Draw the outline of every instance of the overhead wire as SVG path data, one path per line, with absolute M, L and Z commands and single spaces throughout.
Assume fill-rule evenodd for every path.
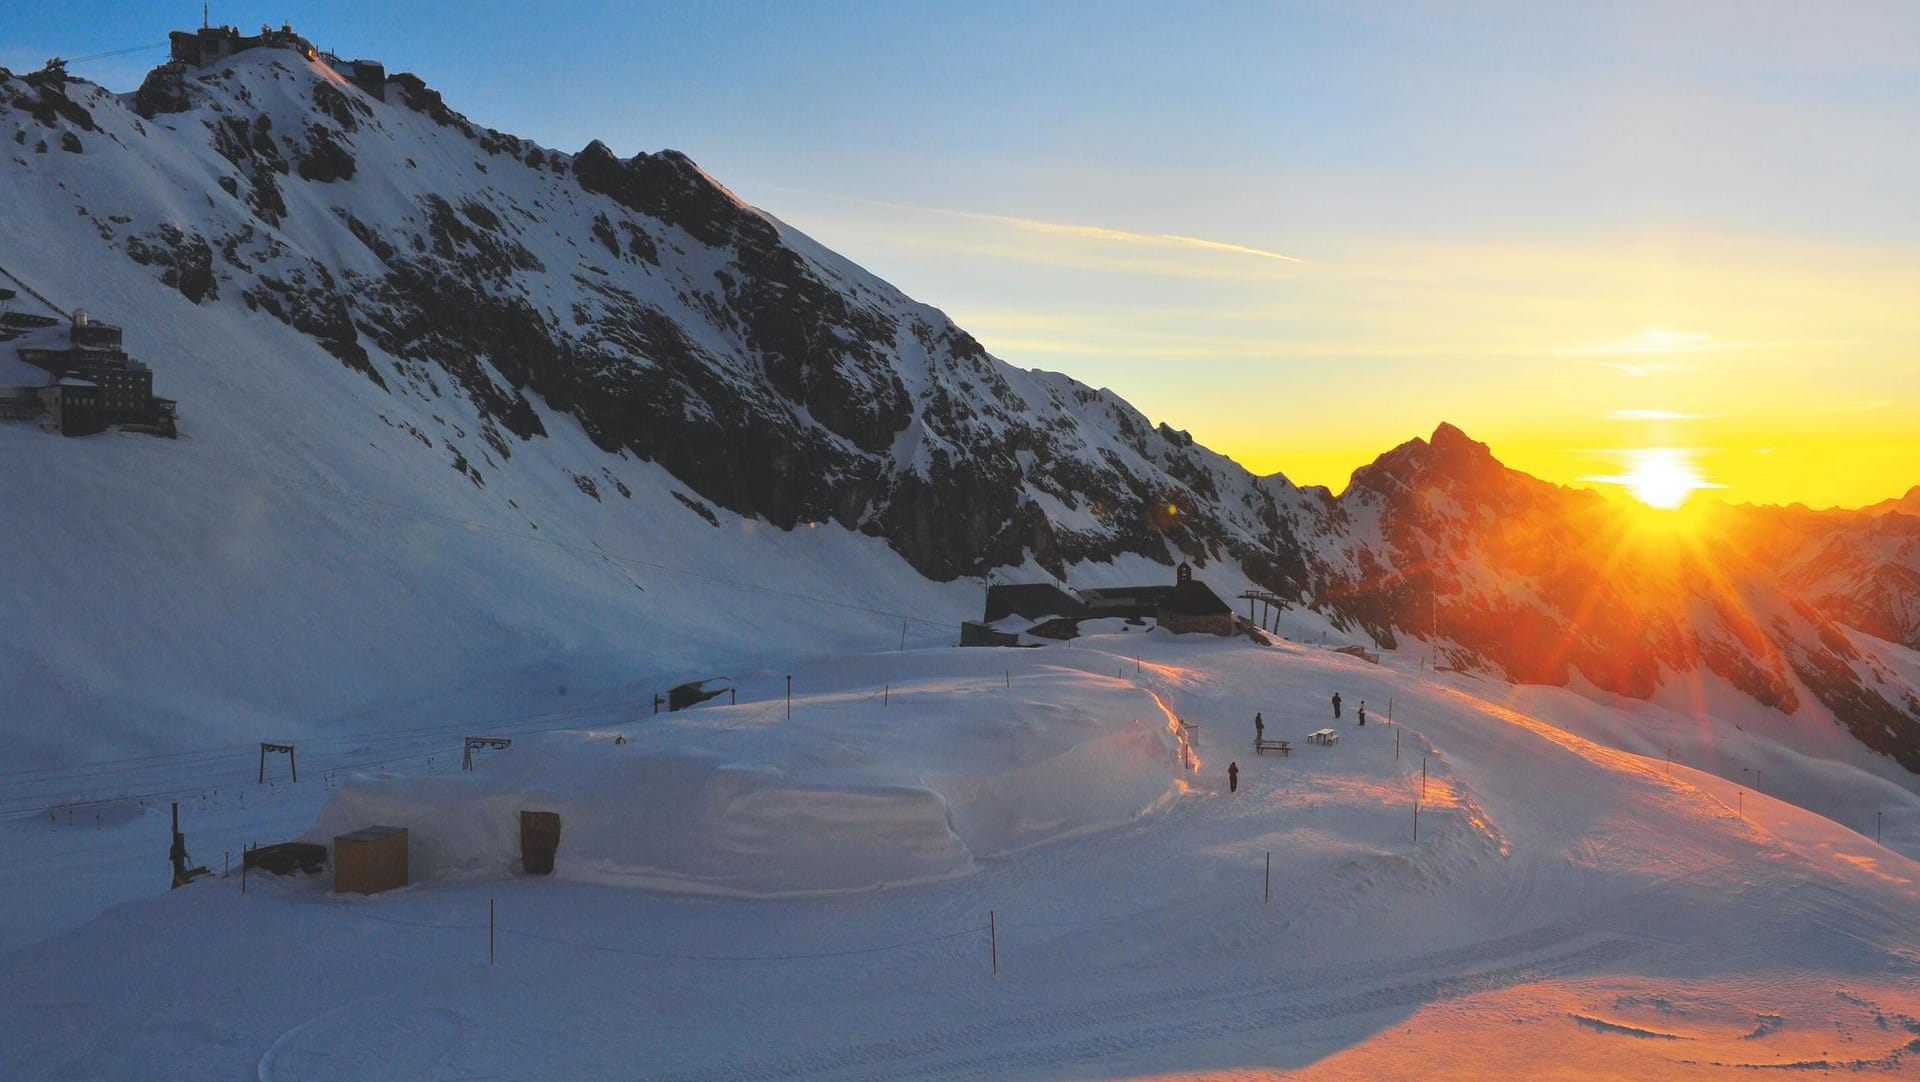
M 81 63 L 160 48 L 168 47 L 169 43 L 165 41 L 157 42 L 94 53 L 70 58 L 63 58 L 63 63 L 69 66 Z

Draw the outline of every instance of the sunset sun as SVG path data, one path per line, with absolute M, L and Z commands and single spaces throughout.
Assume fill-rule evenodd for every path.
M 1667 510 L 1679 508 L 1695 490 L 1711 486 L 1702 478 L 1684 454 L 1668 447 L 1634 452 L 1630 471 L 1620 480 L 1638 500 L 1651 507 Z

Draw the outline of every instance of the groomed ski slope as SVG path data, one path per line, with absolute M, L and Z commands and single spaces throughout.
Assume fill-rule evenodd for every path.
M 228 793 L 188 817 L 196 858 L 256 830 L 270 840 L 334 822 L 377 793 L 424 822 L 455 807 L 446 790 L 500 794 L 549 785 L 541 770 L 571 764 L 573 815 L 608 820 L 564 837 L 554 878 L 516 877 L 483 847 L 473 863 L 431 867 L 407 890 L 368 898 L 331 896 L 323 879 L 210 880 L 163 892 L 165 822 L 154 812 L 90 831 L 21 820 L 0 827 L 23 864 L 119 844 L 147 889 L 81 927 L 0 955 L 0 1077 L 824 1079 L 1174 1077 L 1453 1078 L 1752 1077 L 1752 1067 L 1792 1067 L 1910 1078 L 1920 1067 L 1920 865 L 1854 830 L 1692 769 L 1607 748 L 1500 703 L 1506 688 L 1365 663 L 1315 648 L 1130 632 L 1031 650 L 927 650 L 831 658 L 794 666 L 794 721 L 786 721 L 780 670 L 742 681 L 741 701 L 533 739 L 457 775 L 457 747 L 396 777 L 282 783 L 241 811 Z M 668 746 L 796 787 L 940 794 L 956 772 L 1019 780 L 998 795 L 1027 807 L 1040 844 L 1015 844 L 1009 826 L 928 883 L 844 882 L 834 894 L 773 867 L 748 891 L 717 895 L 708 883 L 597 877 L 593 863 L 619 848 L 612 820 L 649 809 L 650 791 L 577 770 L 583 749 L 657 765 Z M 1127 756 L 1129 787 L 1049 763 L 1126 731 L 1154 734 L 1154 772 Z M 1182 765 L 1168 713 L 1199 726 L 1197 769 Z M 1292 756 L 1251 755 L 1253 710 Z M 1308 746 L 1305 733 L 1332 723 L 1337 745 Z M 638 840 L 661 825 L 636 813 L 626 826 Z M 1334 724 L 1325 700 L 1337 688 L 1349 710 Z M 496 907 L 495 964 L 488 965 L 488 905 Z M 1242 766 L 1240 792 L 1226 793 L 1227 762 Z M 1142 801 L 1144 780 L 1158 777 L 1165 795 Z M 1910 797 L 1889 822 L 1914 822 Z M 1352 724 L 1363 698 L 1372 723 Z

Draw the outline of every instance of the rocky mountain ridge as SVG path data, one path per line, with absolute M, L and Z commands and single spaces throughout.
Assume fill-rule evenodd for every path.
M 414 75 L 393 76 L 381 101 L 294 52 L 261 49 L 125 96 L 73 78 L 0 74 L 0 195 L 17 212 L 60 223 L 75 258 L 133 268 L 195 307 L 275 322 L 309 345 L 301 379 L 361 382 L 368 411 L 440 457 L 480 496 L 556 423 L 576 424 L 608 459 L 656 462 L 686 487 L 659 514 L 732 515 L 787 531 L 826 524 L 880 539 L 927 579 L 1048 573 L 1067 579 L 1118 559 L 1193 563 L 1283 597 L 1387 648 L 1427 640 L 1448 663 L 1534 683 L 1585 680 L 1602 690 L 1643 697 L 1704 672 L 1785 713 L 1816 702 L 1863 741 L 1920 771 L 1920 697 L 1850 630 L 1920 649 L 1920 558 L 1904 515 L 1726 511 L 1685 542 L 1643 535 L 1613 501 L 1508 471 L 1486 448 L 1447 424 L 1361 468 L 1341 496 L 1250 473 L 1102 389 L 1000 362 L 953 322 L 738 197 L 673 150 L 621 159 L 598 141 L 571 155 L 471 124 Z M 612 472 L 581 467 L 570 480 L 586 501 L 630 497 Z

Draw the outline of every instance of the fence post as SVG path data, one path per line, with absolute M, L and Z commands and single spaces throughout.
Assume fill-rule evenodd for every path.
M 1397 762 L 1400 758 L 1401 751 L 1400 748 L 1400 733 L 1396 728 L 1395 739 L 1395 758 Z
M 883 684 L 883 707 L 887 706 L 890 701 L 890 684 Z
M 1419 817 L 1421 805 L 1417 802 L 1415 806 L 1413 820 L 1413 840 L 1416 844 L 1418 840 Z
M 993 974 L 997 976 L 998 971 L 997 964 L 997 924 L 994 910 L 990 909 L 989 915 L 990 945 L 990 958 Z
M 1271 854 L 1269 850 L 1266 854 L 1266 862 L 1265 877 L 1263 883 L 1263 904 L 1270 902 L 1270 884 L 1271 862 Z
M 792 674 L 787 674 L 786 679 L 786 717 L 789 721 L 791 717 Z
M 495 964 L 495 898 L 489 897 L 489 923 L 488 927 L 489 963 L 490 967 Z

